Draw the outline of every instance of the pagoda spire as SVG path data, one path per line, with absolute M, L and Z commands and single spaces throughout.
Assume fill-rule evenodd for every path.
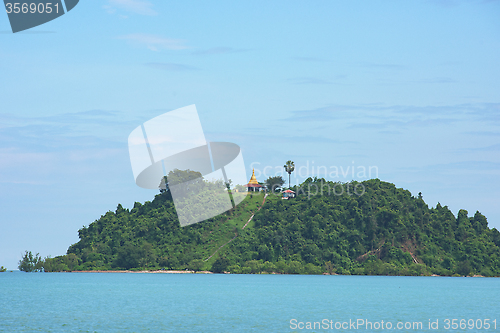
M 252 175 L 248 184 L 251 185 L 257 185 L 259 184 L 255 176 L 255 170 L 253 169 Z

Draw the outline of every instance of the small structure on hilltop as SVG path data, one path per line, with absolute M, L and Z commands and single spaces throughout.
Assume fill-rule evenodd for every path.
M 287 199 L 296 197 L 295 196 L 295 192 L 291 190 L 288 189 L 282 192 L 283 194 L 282 199 Z
M 248 189 L 249 192 L 259 192 L 259 191 L 263 186 L 259 184 L 255 176 L 255 172 L 253 168 L 253 170 L 252 175 L 250 179 L 248 184 L 245 185 Z

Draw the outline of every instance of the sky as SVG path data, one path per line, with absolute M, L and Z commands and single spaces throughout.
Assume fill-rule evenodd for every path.
M 121 204 L 126 208 L 154 198 L 158 191 L 140 188 L 135 184 L 127 148 L 128 135 L 145 121 L 172 110 L 195 104 L 207 140 L 237 143 L 241 148 L 248 177 L 254 169 L 259 182 L 273 175 L 285 175 L 282 169 L 286 160 L 294 160 L 296 169 L 291 178 L 292 185 L 314 176 L 340 182 L 378 178 L 410 191 L 416 197 L 420 191 L 429 207 L 448 206 L 456 216 L 460 209 L 466 209 L 471 217 L 478 210 L 487 217 L 490 227 L 500 228 L 500 1 L 287 1 L 217 2 L 122 0 L 81 1 L 71 12 L 40 26 L 13 35 L 6 13 L 0 15 L 0 265 L 15 270 L 24 250 L 52 257 L 65 254 L 68 246 L 78 241 L 78 230 Z

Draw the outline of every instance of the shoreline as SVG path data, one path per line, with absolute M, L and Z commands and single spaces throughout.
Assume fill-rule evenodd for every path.
M 135 271 L 131 270 L 84 270 L 80 271 L 68 271 L 46 272 L 39 272 L 42 273 L 136 273 L 159 274 L 214 274 L 237 275 L 313 275 L 317 276 L 321 275 L 340 276 L 370 276 L 413 277 L 409 275 L 346 275 L 334 273 L 330 274 L 326 273 L 318 274 L 301 274 L 285 273 L 271 272 L 249 273 L 232 273 L 227 271 L 220 273 L 216 273 L 209 271 L 178 270 L 139 270 Z M 416 277 L 455 277 L 478 278 L 500 278 L 500 276 L 485 276 L 477 274 L 469 276 L 454 276 L 431 274 L 433 275 L 425 275 L 413 276 Z M 18 270 L 8 270 L 4 273 L 21 272 Z
M 214 274 L 213 272 L 207 271 L 194 271 L 184 270 L 186 271 L 178 270 L 156 270 L 152 271 L 146 270 L 141 271 L 121 270 L 87 270 L 85 271 L 70 271 L 67 273 L 150 273 L 179 274 Z
M 87 270 L 83 271 L 68 271 L 64 273 L 137 273 L 160 274 L 218 274 L 210 271 L 203 271 L 181 270 L 152 270 L 154 271 L 146 270 L 139 271 L 125 270 Z M 273 273 L 251 273 L 247 275 L 312 275 L 310 274 L 292 274 L 272 272 Z M 345 275 L 346 276 L 406 276 L 404 275 Z M 481 275 L 476 275 L 470 276 L 456 276 L 458 277 L 481 278 L 487 278 Z M 337 274 L 335 273 L 331 274 L 323 273 L 318 275 L 345 276 L 341 274 Z M 426 277 L 455 277 L 453 276 L 445 276 L 433 274 Z M 219 274 L 225 274 L 242 275 L 237 273 L 224 272 Z M 51 273 L 50 271 L 45 273 Z

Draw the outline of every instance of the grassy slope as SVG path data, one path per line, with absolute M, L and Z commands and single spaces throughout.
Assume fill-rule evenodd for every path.
M 249 219 L 261 206 L 264 197 L 263 193 L 255 195 L 249 195 L 237 206 L 230 212 L 225 214 L 227 218 L 221 224 L 217 224 L 212 232 L 214 236 L 206 239 L 211 239 L 203 246 L 202 257 L 205 260 L 223 245 L 228 243 L 235 236 L 235 232 L 238 234 L 242 232 L 242 227 L 246 224 Z M 204 267 L 205 269 L 209 269 L 218 256 L 215 255 L 207 261 Z M 245 228 L 252 228 L 253 220 Z

